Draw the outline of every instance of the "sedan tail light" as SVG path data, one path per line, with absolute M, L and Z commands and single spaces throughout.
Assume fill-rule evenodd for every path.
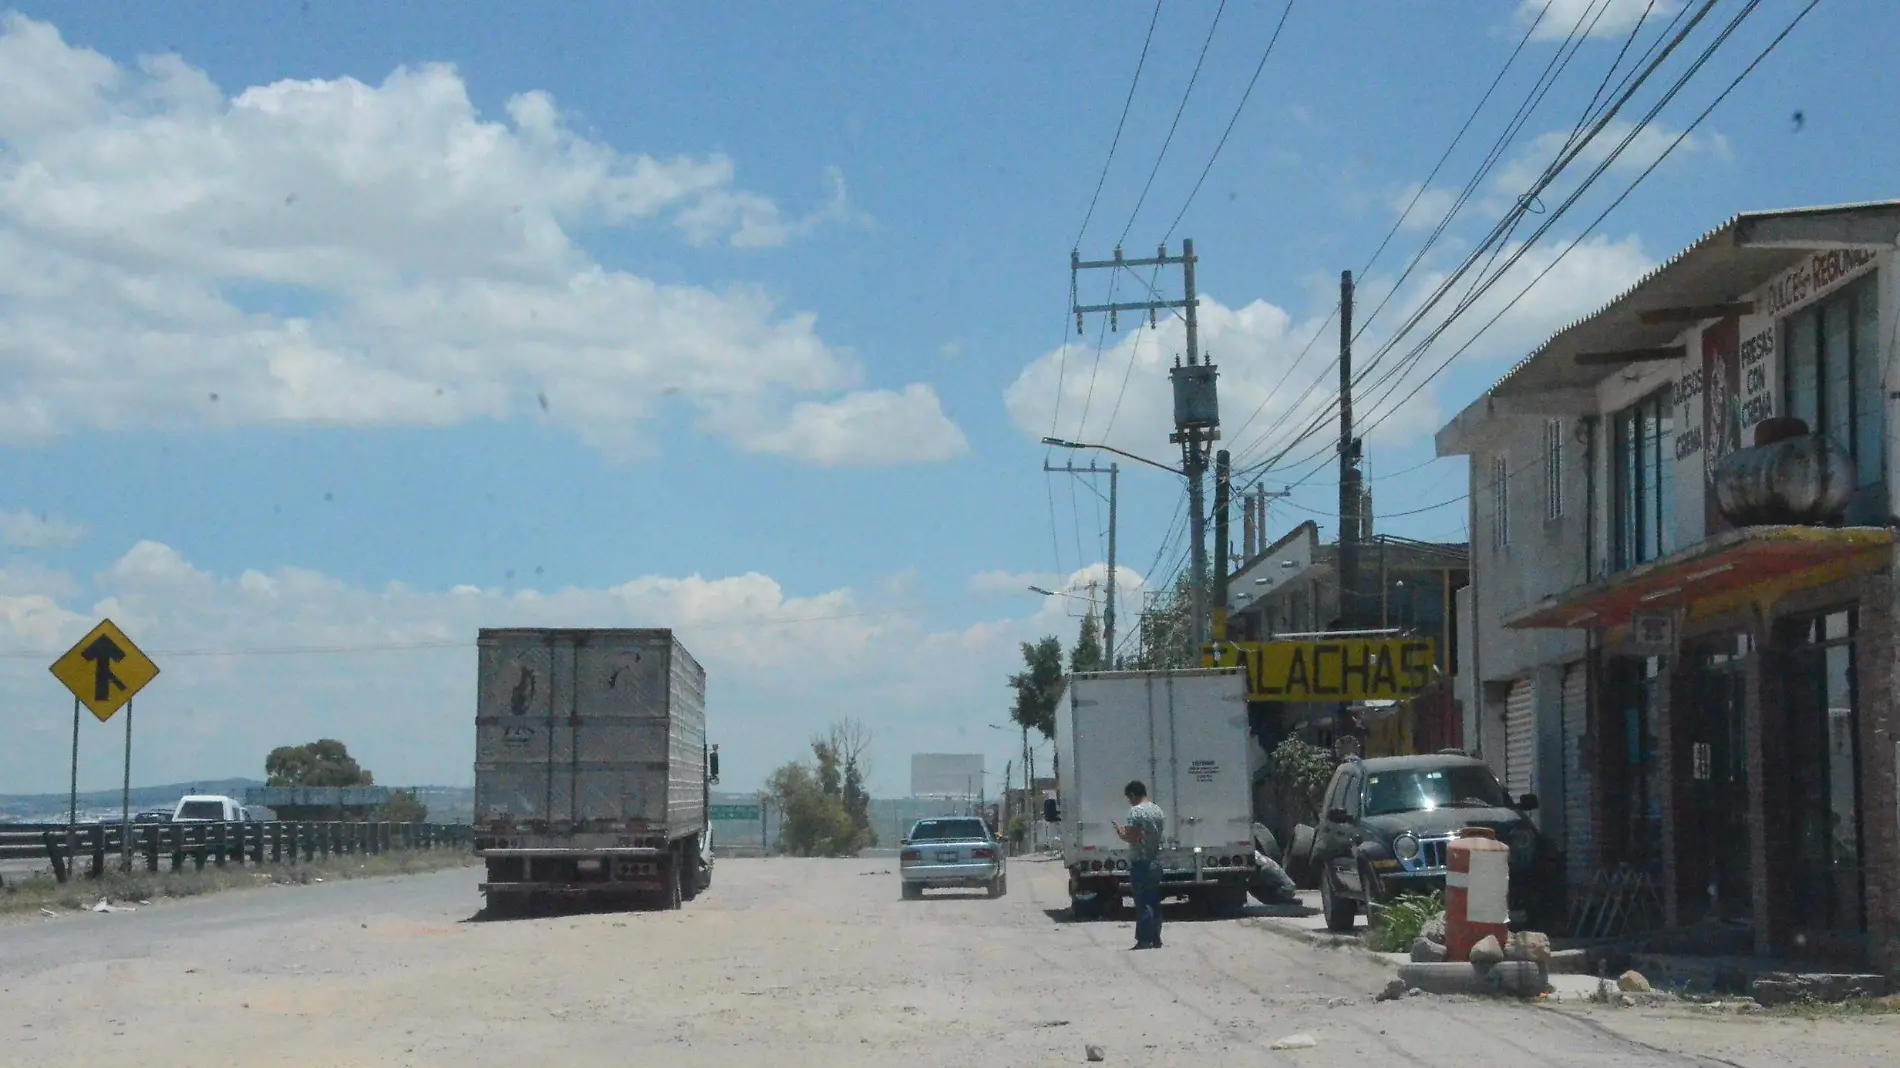
M 912 862 L 921 859 L 921 851 L 916 849 L 904 849 L 900 855 L 901 862 Z
M 994 849 L 986 848 L 977 848 L 972 851 L 972 855 L 973 859 L 982 860 L 992 860 L 996 858 L 996 853 Z

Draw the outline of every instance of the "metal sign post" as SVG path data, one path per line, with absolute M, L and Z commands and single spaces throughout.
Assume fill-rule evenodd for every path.
M 74 708 L 66 863 L 71 864 L 77 849 L 77 783 L 80 706 L 89 709 L 101 723 L 107 722 L 122 707 L 127 708 L 122 809 L 122 862 L 129 867 L 130 814 L 129 809 L 129 786 L 131 747 L 131 699 L 159 674 L 159 668 L 109 619 L 104 619 L 48 667 L 51 673 L 74 695 Z
M 79 734 L 81 700 L 75 695 L 73 711 L 73 721 L 71 755 L 71 771 L 69 801 L 69 820 L 66 837 L 65 868 L 70 878 L 72 860 L 76 851 L 77 777 Z
M 129 799 L 129 789 L 132 754 L 132 735 L 133 701 L 129 698 L 126 704 L 125 737 L 122 788 L 121 871 L 128 872 L 132 869 L 132 829 Z

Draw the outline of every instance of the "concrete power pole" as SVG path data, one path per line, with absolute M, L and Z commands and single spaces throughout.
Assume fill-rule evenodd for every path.
M 1110 486 L 1107 543 L 1107 591 L 1104 611 L 1103 638 L 1106 666 L 1111 670 L 1115 668 L 1115 631 L 1117 594 L 1116 537 L 1118 482 L 1118 464 L 1111 463 L 1109 469 Z
M 1047 473 L 1066 473 L 1072 476 L 1108 474 L 1109 478 L 1106 575 L 1107 591 L 1102 620 L 1102 639 L 1105 669 L 1113 669 L 1114 638 L 1116 619 L 1117 544 L 1118 464 L 1111 463 L 1107 468 L 1097 466 L 1077 467 L 1072 463 L 1057 467 L 1045 461 L 1043 468 Z
M 1227 642 L 1227 625 L 1229 590 L 1230 454 L 1223 448 L 1215 456 L 1215 549 L 1211 640 L 1216 644 Z
M 1085 313 L 1108 312 L 1111 329 L 1118 329 L 1118 314 L 1123 311 L 1146 312 L 1152 329 L 1159 310 L 1180 309 L 1186 329 L 1186 362 L 1171 369 L 1176 430 L 1169 442 L 1181 445 L 1183 458 L 1182 472 L 1188 476 L 1190 536 L 1190 596 L 1195 650 L 1207 641 L 1209 632 L 1208 565 L 1206 551 L 1206 513 L 1203 482 L 1208 464 L 1208 450 L 1219 437 L 1217 371 L 1213 363 L 1203 363 L 1199 352 L 1194 247 L 1192 239 L 1184 239 L 1180 256 L 1169 256 L 1164 244 L 1153 258 L 1127 259 L 1118 248 L 1111 260 L 1083 261 L 1072 251 L 1072 305 L 1080 334 Z M 1075 274 L 1084 269 L 1121 269 L 1178 265 L 1183 268 L 1183 297 L 1178 300 L 1157 300 L 1088 305 L 1074 303 Z
M 1352 320 L 1354 288 L 1352 273 L 1346 270 L 1341 276 L 1340 307 L 1340 354 L 1339 533 L 1338 553 L 1340 620 L 1342 630 L 1355 630 L 1361 625 L 1359 569 L 1359 544 L 1361 536 L 1362 493 L 1359 466 L 1361 443 L 1354 435 L 1352 397 Z

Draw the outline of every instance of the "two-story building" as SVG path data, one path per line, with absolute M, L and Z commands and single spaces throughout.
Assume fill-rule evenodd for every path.
M 1450 686 L 1458 655 L 1454 609 L 1455 594 L 1468 580 L 1468 556 L 1465 544 L 1426 542 L 1380 534 L 1365 536 L 1359 551 L 1363 610 L 1369 632 L 1429 638 L 1435 643 L 1436 669 L 1445 683 L 1410 701 L 1380 701 L 1355 710 L 1336 702 L 1322 704 L 1262 702 L 1250 707 L 1257 739 L 1266 750 L 1291 734 L 1330 748 L 1340 741 L 1341 728 L 1361 735 L 1355 741 L 1367 755 L 1384 755 L 1459 746 L 1462 736 Z M 1337 542 L 1322 542 L 1317 524 L 1307 520 L 1272 543 L 1257 545 L 1249 530 L 1248 551 L 1228 582 L 1228 634 L 1234 641 L 1309 640 L 1340 631 L 1340 598 Z
M 1459 668 L 1469 736 L 1516 792 L 1540 793 L 1542 830 L 1563 849 L 1573 889 L 1616 871 L 1653 879 L 1664 926 L 1740 930 L 1744 948 L 1851 965 L 1900 965 L 1900 719 L 1893 710 L 1895 584 L 1892 506 L 1895 329 L 1900 293 L 1894 258 L 1900 201 L 1739 215 L 1699 239 L 1597 312 L 1555 333 L 1438 433 L 1438 454 L 1469 456 L 1473 545 L 1467 652 Z

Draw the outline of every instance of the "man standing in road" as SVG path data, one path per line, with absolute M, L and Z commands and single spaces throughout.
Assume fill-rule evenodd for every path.
M 1127 844 L 1132 896 L 1136 905 L 1135 949 L 1161 948 L 1160 873 L 1158 859 L 1164 832 L 1165 815 L 1162 809 L 1148 798 L 1145 784 L 1137 780 L 1126 784 L 1125 795 L 1131 806 L 1126 825 L 1115 827 L 1117 835 Z

